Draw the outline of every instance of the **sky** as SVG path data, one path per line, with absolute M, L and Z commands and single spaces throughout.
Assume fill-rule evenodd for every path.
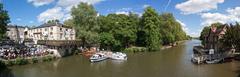
M 0 0 L 0 2 L 4 4 L 4 9 L 7 10 L 10 17 L 11 22 L 10 24 L 25 26 L 38 26 L 49 20 L 58 19 L 63 22 L 63 21 L 71 18 L 70 9 L 75 6 L 81 2 L 85 2 L 93 5 L 100 15 L 106 15 L 110 13 L 123 14 L 128 14 L 128 12 L 133 12 L 141 16 L 143 13 L 145 8 L 149 6 L 153 7 L 159 14 L 163 13 L 168 12 L 172 13 L 176 19 L 182 26 L 183 30 L 189 35 L 195 37 L 199 37 L 200 33 L 204 26 L 208 26 L 212 23 L 218 22 L 223 23 L 231 23 L 240 21 L 240 0 Z

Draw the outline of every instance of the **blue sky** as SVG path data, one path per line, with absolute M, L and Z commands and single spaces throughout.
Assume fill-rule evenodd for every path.
M 183 28 L 186 32 L 188 34 L 192 36 L 198 36 L 201 31 L 203 27 L 215 22 L 228 23 L 234 22 L 236 21 L 240 21 L 240 4 L 239 0 L 0 0 L 4 5 L 4 7 L 8 12 L 10 16 L 11 20 L 11 24 L 13 24 L 25 26 L 37 26 L 51 19 L 58 19 L 62 21 L 71 18 L 70 12 L 70 8 L 76 5 L 80 2 L 86 2 L 90 4 L 93 4 L 98 13 L 102 15 L 106 15 L 110 13 L 125 14 L 126 14 L 130 11 L 134 12 L 140 15 L 144 12 L 144 7 L 148 6 L 152 6 L 154 8 L 160 13 L 166 12 L 170 12 L 174 15 L 177 20 L 177 21 L 181 23 Z

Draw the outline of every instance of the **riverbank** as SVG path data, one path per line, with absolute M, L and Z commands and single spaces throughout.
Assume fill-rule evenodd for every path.
M 46 56 L 41 56 L 27 57 L 19 57 L 15 59 L 10 59 L 8 60 L 4 59 L 0 59 L 1 63 L 2 63 L 7 66 L 20 65 L 32 64 L 36 63 L 45 62 L 51 61 L 57 59 L 58 59 L 58 58 L 52 55 L 44 55 Z
M 135 53 L 140 52 L 144 52 L 148 51 L 146 47 L 137 47 L 133 46 L 135 47 L 126 48 L 124 51 L 124 52 L 129 53 Z M 183 41 L 178 41 L 174 43 L 169 45 L 165 45 L 161 46 L 160 50 L 163 50 L 171 48 L 179 45 L 180 44 L 184 43 L 184 42 L 188 40 L 181 40 Z

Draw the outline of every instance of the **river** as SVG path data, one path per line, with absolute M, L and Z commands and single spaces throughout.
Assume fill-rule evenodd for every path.
M 101 62 L 95 63 L 90 63 L 88 59 L 80 55 L 76 56 L 72 56 L 63 58 L 55 61 L 42 63 L 25 65 L 21 66 L 16 66 L 10 67 L 11 71 L 9 71 L 12 77 L 237 77 L 239 73 L 240 66 L 240 62 L 234 61 L 229 63 L 217 64 L 210 64 L 196 65 L 191 63 L 190 59 L 193 52 L 192 51 L 193 46 L 201 44 L 199 40 L 189 40 L 177 46 L 157 52 L 151 52 L 131 54 L 128 54 L 128 61 L 122 61 L 106 60 Z

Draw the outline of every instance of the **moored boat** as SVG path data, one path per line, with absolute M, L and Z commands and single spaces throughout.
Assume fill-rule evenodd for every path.
M 116 53 L 111 53 L 113 54 L 109 57 L 112 59 L 117 60 L 127 60 L 127 55 L 125 53 L 119 52 L 114 52 Z
M 107 56 L 102 53 L 97 53 L 95 54 L 90 57 L 90 61 L 93 62 L 97 62 L 102 61 L 108 58 Z

